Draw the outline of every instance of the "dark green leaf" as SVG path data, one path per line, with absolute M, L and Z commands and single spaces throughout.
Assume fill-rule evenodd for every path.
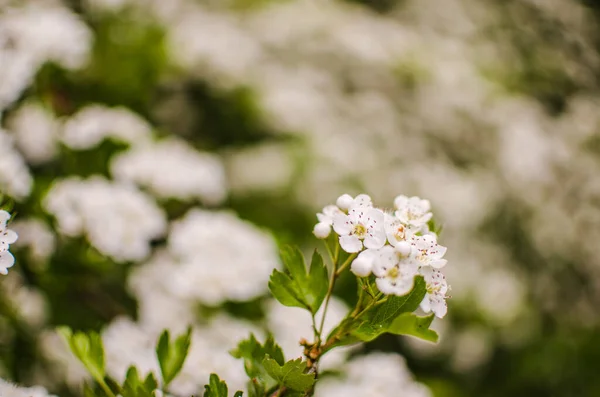
M 187 332 L 179 337 L 172 343 L 170 341 L 169 331 L 165 330 L 160 337 L 156 348 L 156 352 L 163 380 L 163 383 L 165 387 L 175 378 L 183 366 L 188 352 L 191 341 L 191 328 L 188 328 Z
M 374 326 L 382 326 L 386 327 L 400 314 L 408 312 L 412 312 L 417 309 L 425 296 L 426 292 L 426 284 L 422 276 L 415 277 L 413 289 L 406 295 L 402 296 L 389 296 L 388 300 L 385 303 L 375 307 L 372 311 L 365 313 L 365 319 L 369 321 Z
M 434 342 L 438 342 L 438 334 L 429 328 L 434 318 L 434 314 L 423 317 L 418 316 L 413 313 L 403 313 L 395 319 L 387 330 L 387 332 L 399 335 L 407 335 L 414 336 L 427 341 Z
M 307 309 L 313 314 L 317 312 L 323 301 L 328 289 L 328 281 L 327 270 L 320 255 L 316 251 L 313 255 L 309 272 L 307 272 L 303 256 L 298 248 L 284 247 L 281 251 L 281 256 L 288 274 L 276 270 L 272 273 L 269 283 L 269 288 L 274 297 L 281 303 L 286 306 L 299 307 Z
M 276 380 L 278 384 L 297 391 L 305 392 L 312 388 L 315 382 L 314 374 L 305 374 L 306 366 L 306 362 L 303 362 L 301 358 L 288 361 L 282 367 L 276 360 L 266 357 L 263 361 L 263 365 L 268 374 Z
M 277 383 L 268 375 L 263 366 L 263 361 L 266 356 L 272 357 L 278 364 L 283 365 L 285 361 L 282 349 L 275 342 L 272 336 L 269 336 L 263 346 L 258 342 L 252 333 L 249 338 L 240 342 L 237 348 L 230 352 L 233 357 L 243 359 L 246 372 L 251 379 L 249 387 L 249 392 L 250 396 L 262 396 L 265 390 L 270 388 Z

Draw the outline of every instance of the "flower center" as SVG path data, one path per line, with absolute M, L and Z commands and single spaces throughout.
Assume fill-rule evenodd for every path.
M 367 229 L 363 224 L 359 223 L 355 225 L 353 230 L 353 234 L 360 238 L 363 238 L 365 235 L 367 231 Z
M 399 269 L 396 267 L 392 267 L 387 273 L 390 278 L 397 278 L 399 275 Z
M 399 225 L 397 228 L 395 235 L 394 235 L 397 240 L 400 241 L 405 239 L 405 229 L 403 225 Z
M 441 284 L 439 283 L 430 283 L 432 284 L 428 284 L 426 289 L 428 294 L 435 294 L 440 292 L 441 288 Z

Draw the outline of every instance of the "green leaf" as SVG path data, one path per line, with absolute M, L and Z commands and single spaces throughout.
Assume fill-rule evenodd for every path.
M 228 397 L 228 390 L 227 386 L 225 382 L 220 380 L 220 378 L 215 374 L 211 374 L 209 380 L 209 384 L 205 386 L 204 397 Z
M 56 330 L 65 340 L 73 353 L 82 363 L 96 381 L 100 383 L 104 383 L 105 369 L 104 353 L 102 341 L 99 335 L 95 332 L 84 333 L 80 332 L 73 333 L 71 329 L 67 327 L 60 327 Z
M 395 319 L 387 330 L 390 333 L 400 335 L 407 335 L 414 336 L 427 341 L 433 342 L 437 342 L 439 337 L 437 333 L 429 328 L 434 318 L 434 314 L 422 317 L 418 316 L 413 313 L 403 313 Z
M 249 338 L 240 342 L 237 348 L 229 352 L 233 357 L 243 359 L 246 373 L 251 378 L 248 387 L 249 396 L 264 396 L 266 390 L 276 385 L 276 381 L 270 377 L 263 366 L 263 361 L 266 356 L 272 357 L 278 364 L 283 365 L 285 361 L 283 352 L 280 346 L 276 344 L 272 336 L 269 336 L 263 346 L 259 343 L 252 333 Z
M 170 338 L 168 330 L 165 330 L 160 337 L 156 348 L 156 352 L 163 380 L 164 388 L 175 378 L 182 368 L 188 353 L 189 348 L 191 341 L 191 328 L 189 328 L 185 334 L 181 335 L 172 343 L 170 342 Z
M 313 314 L 317 312 L 323 301 L 328 289 L 329 282 L 327 274 L 327 270 L 320 255 L 315 251 L 313 255 L 309 272 L 307 271 L 302 253 L 299 249 L 286 246 L 281 251 L 281 255 L 287 274 L 276 270 L 273 271 L 269 283 L 269 288 L 274 297 L 281 303 L 286 306 L 299 307 L 307 309 Z
M 263 365 L 268 374 L 276 380 L 281 385 L 293 390 L 305 392 L 311 389 L 315 382 L 314 374 L 308 374 L 304 372 L 307 368 L 306 363 L 300 358 L 288 361 L 282 367 L 276 360 L 266 357 L 263 361 Z

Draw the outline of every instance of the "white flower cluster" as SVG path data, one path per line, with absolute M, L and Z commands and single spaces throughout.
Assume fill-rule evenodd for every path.
M 14 243 L 18 239 L 17 233 L 12 230 L 7 228 L 7 223 L 11 216 L 8 212 L 4 210 L 0 210 L 0 274 L 6 275 L 8 272 L 8 268 L 14 265 L 14 258 L 12 254 L 8 251 L 10 244 Z
M 46 62 L 51 61 L 69 69 L 81 68 L 87 61 L 91 44 L 92 35 L 89 29 L 78 16 L 59 3 L 53 2 L 35 2 L 35 5 L 24 2 L 16 2 L 24 5 L 20 7 L 6 7 L 0 15 L 0 63 L 2 70 L 0 77 L 0 110 L 14 102 L 31 83 L 37 70 Z
M 149 189 L 157 196 L 161 198 L 175 198 L 187 200 L 195 198 L 201 199 L 205 204 L 218 204 L 224 200 L 227 192 L 226 188 L 224 167 L 218 156 L 207 153 L 200 153 L 183 141 L 171 138 L 167 140 L 146 145 L 136 146 L 112 159 L 111 173 L 118 180 L 133 182 Z
M 163 235 L 166 228 L 166 216 L 149 196 L 129 185 L 111 182 L 99 177 L 92 177 L 86 180 L 73 177 L 55 181 L 43 202 L 45 209 L 56 218 L 60 232 L 71 237 L 85 235 L 93 246 L 102 253 L 118 261 L 134 261 L 144 259 L 150 252 L 150 241 Z
M 93 148 L 100 144 L 103 140 L 108 139 L 126 143 L 131 145 L 144 143 L 150 141 L 152 128 L 150 124 L 141 117 L 126 108 L 120 107 L 113 108 L 95 104 L 86 107 L 79 111 L 65 122 L 61 138 L 64 144 L 70 148 L 76 150 L 84 150 Z
M 350 396 L 373 397 L 387 396 L 418 397 L 430 397 L 431 393 L 425 386 L 413 380 L 404 360 L 400 355 L 391 353 L 373 353 L 357 357 L 346 364 L 344 370 L 345 375 L 343 379 L 331 378 L 325 378 L 317 383 L 315 397 L 342 397 Z
M 18 200 L 26 198 L 29 194 L 32 188 L 33 180 L 24 160 L 14 146 L 12 137 L 0 128 L 0 190 L 5 193 Z
M 317 214 L 319 221 L 314 229 L 314 234 L 319 238 L 328 238 L 332 228 L 338 236 L 341 248 L 348 253 L 359 253 L 356 259 L 352 262 L 351 271 L 359 277 L 367 277 L 373 274 L 376 278 L 375 282 L 379 290 L 386 295 L 405 295 L 413 289 L 415 276 L 422 275 L 427 283 L 427 293 L 420 306 L 427 313 L 433 311 L 438 317 L 442 317 L 448 312 L 445 300 L 448 287 L 444 276 L 440 270 L 448 261 L 443 259 L 447 248 L 438 244 L 436 234 L 429 230 L 428 222 L 432 219 L 429 201 L 416 197 L 408 197 L 401 195 L 394 199 L 394 212 L 387 211 L 374 207 L 369 195 L 361 194 L 354 198 L 346 194 L 337 199 L 336 205 L 330 205 L 324 208 L 322 213 Z
M 31 387 L 21 387 L 16 385 L 0 379 L 0 396 L 5 397 L 52 397 L 45 388 L 39 386 Z
M 273 269 L 279 267 L 278 250 L 272 236 L 253 225 L 240 219 L 231 212 L 212 212 L 195 209 L 187 213 L 183 219 L 174 222 L 168 240 L 168 248 L 176 263 L 171 277 L 166 282 L 174 295 L 184 298 L 199 300 L 209 305 L 218 304 L 226 300 L 243 301 L 253 299 L 265 293 L 270 275 Z

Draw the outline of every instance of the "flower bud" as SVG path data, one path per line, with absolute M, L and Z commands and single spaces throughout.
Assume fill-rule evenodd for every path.
M 323 222 L 319 222 L 314 226 L 313 233 L 316 237 L 320 239 L 324 239 L 328 237 L 331 232 L 331 227 L 332 226 L 327 223 Z
M 351 272 L 355 274 L 356 276 L 361 277 L 366 277 L 370 275 L 372 270 L 372 266 L 373 260 L 369 257 L 360 256 L 354 260 L 351 265 Z
M 348 194 L 344 194 L 338 198 L 336 202 L 336 204 L 340 209 L 344 211 L 348 211 L 348 210 L 354 201 L 354 199 Z
M 404 257 L 410 255 L 412 249 L 411 244 L 405 241 L 401 241 L 396 244 L 395 248 L 398 253 L 399 254 Z

